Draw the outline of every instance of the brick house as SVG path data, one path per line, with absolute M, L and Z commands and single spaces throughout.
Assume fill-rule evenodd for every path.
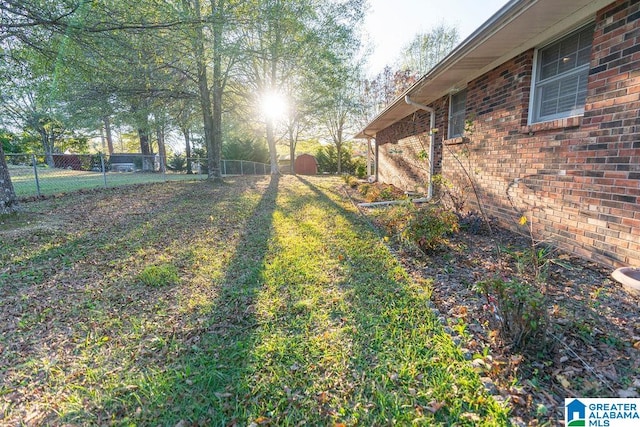
M 440 174 L 467 198 L 466 208 L 474 209 L 475 198 L 470 195 L 470 182 L 465 172 L 472 175 L 485 211 L 504 226 L 522 230 L 517 221 L 524 214 L 529 218 L 536 235 L 576 254 L 610 266 L 640 265 L 640 0 L 512 0 L 463 42 L 451 53 L 369 123 L 356 137 L 375 140 L 378 180 L 412 190 L 431 191 L 430 176 Z

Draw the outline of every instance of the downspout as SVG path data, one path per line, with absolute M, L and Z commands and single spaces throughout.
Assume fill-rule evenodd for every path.
M 433 186 L 432 181 L 434 170 L 434 157 L 435 135 L 434 128 L 435 130 L 435 110 L 432 108 L 414 101 L 407 94 L 405 97 L 405 102 L 408 104 L 418 108 L 419 109 L 426 111 L 430 114 L 430 126 L 429 130 L 430 134 L 429 151 L 429 177 L 427 198 L 428 200 L 432 199 L 433 195 Z
M 377 142 L 376 137 L 375 135 L 371 135 L 365 134 L 367 133 L 363 131 L 363 135 L 367 136 L 366 137 L 374 140 L 374 142 L 375 150 L 374 155 L 375 175 L 374 182 L 378 182 L 378 169 L 379 171 L 378 162 L 378 146 Z M 368 138 L 367 144 L 367 158 L 369 158 L 370 145 L 370 141 Z M 368 172 L 369 176 L 371 176 L 369 170 Z

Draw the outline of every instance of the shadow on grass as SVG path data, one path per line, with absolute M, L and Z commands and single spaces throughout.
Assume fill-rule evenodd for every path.
M 223 414 L 214 403 L 218 389 L 210 382 L 222 381 L 221 391 L 234 369 L 226 358 L 233 358 L 233 334 L 252 331 L 241 322 L 251 319 L 251 311 L 246 311 L 259 280 L 262 262 L 267 247 L 278 184 L 275 177 L 260 200 L 229 197 L 222 187 L 210 189 L 209 183 L 195 184 L 159 201 L 143 196 L 133 218 L 127 215 L 113 219 L 111 227 L 103 225 L 82 229 L 77 234 L 48 232 L 36 237 L 37 249 L 32 251 L 27 247 L 21 263 L 0 276 L 11 279 L 0 286 L 2 316 L 9 314 L 7 340 L 0 338 L 4 350 L 0 360 L 7 363 L 7 387 L 12 384 L 8 377 L 17 375 L 33 387 L 53 385 L 66 393 L 74 392 L 74 398 L 65 403 L 60 415 L 66 421 L 98 424 L 115 420 L 148 421 L 180 419 L 203 419 L 215 407 L 214 413 Z M 229 251 L 235 255 L 225 274 L 217 301 L 212 301 L 213 312 L 200 330 L 193 326 L 195 313 L 183 309 L 177 313 L 170 307 L 181 287 L 154 289 L 135 284 L 135 271 L 171 252 L 183 272 L 194 269 L 192 251 L 179 249 L 188 247 L 190 236 L 209 235 L 203 242 L 223 246 L 225 237 L 234 240 L 236 231 L 242 235 L 240 243 Z M 16 395 L 17 408 L 27 404 L 35 405 L 52 424 L 59 418 L 35 395 Z M 60 357 L 61 374 L 48 373 L 47 360 Z M 92 257 L 107 257 L 108 262 L 96 266 Z M 221 198 L 203 199 L 203 194 L 210 196 L 222 192 Z M 191 221 L 184 221 L 185 212 L 195 214 Z M 95 274 L 95 279 L 83 272 L 85 266 Z M 235 209 L 246 209 L 233 216 L 225 215 Z M 211 221 L 225 229 L 211 229 Z M 165 318 L 167 325 L 155 326 Z M 20 322 L 11 327 L 16 315 Z M 210 278 L 212 289 L 217 279 Z M 230 209 L 219 208 L 229 203 Z
M 249 353 L 254 345 L 254 330 L 257 326 L 254 311 L 256 296 L 262 287 L 264 266 L 273 229 L 273 220 L 278 192 L 279 177 L 274 176 L 244 228 L 242 237 L 234 251 L 234 255 L 227 268 L 216 299 L 203 329 L 189 336 L 182 344 L 188 345 L 172 365 L 164 367 L 158 375 L 149 377 L 149 381 L 140 385 L 141 389 L 136 395 L 144 397 L 141 419 L 145 419 L 149 422 L 173 425 L 183 420 L 194 425 L 226 425 L 234 422 L 233 417 L 236 412 L 236 404 L 242 397 L 237 395 L 237 385 L 243 377 Z M 131 401 L 126 405 L 129 410 L 136 404 Z
M 415 421 L 440 425 L 473 425 L 473 419 L 466 420 L 465 416 L 486 419 L 488 424 L 506 422 L 504 412 L 484 391 L 477 375 L 439 323 L 430 307 L 428 290 L 412 281 L 361 219 L 326 194 L 333 189 L 322 189 L 305 179 L 296 178 L 311 191 L 298 191 L 287 195 L 290 203 L 278 209 L 296 235 L 291 242 L 277 249 L 279 258 L 286 257 L 268 273 L 273 277 L 268 289 L 274 301 L 282 305 L 269 325 L 270 349 L 252 355 L 256 360 L 252 378 L 241 378 L 246 388 L 254 387 L 251 399 L 244 399 L 243 423 L 268 415 L 273 425 L 296 425 L 303 421 L 313 425 L 338 423 L 370 425 L 409 424 Z M 299 239 L 305 239 L 310 253 L 302 254 Z M 331 270 L 329 278 L 317 273 L 318 269 Z M 305 216 L 310 211 L 318 215 L 307 221 Z M 294 260 L 297 255 L 306 257 L 300 264 Z M 435 415 L 428 410 L 436 404 Z M 314 264 L 314 257 L 321 259 Z

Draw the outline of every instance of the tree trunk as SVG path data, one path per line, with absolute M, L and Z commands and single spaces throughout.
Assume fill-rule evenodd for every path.
M 222 172 L 220 167 L 222 154 L 222 104 L 224 85 L 222 71 L 222 36 L 223 32 L 224 0 L 216 1 L 212 0 L 211 3 L 214 16 L 213 29 L 213 131 L 211 149 L 208 153 L 210 167 L 209 171 L 210 173 L 209 178 L 213 178 L 216 181 L 222 181 Z
M 166 173 L 166 165 L 167 157 L 166 159 L 165 137 L 164 130 L 162 126 L 157 126 L 156 130 L 158 145 L 158 152 L 160 160 L 160 172 Z
M 213 162 L 214 164 L 213 153 L 214 148 L 213 139 L 213 132 L 214 124 L 212 108 L 211 95 L 208 83 L 207 71 L 204 44 L 204 33 L 201 26 L 196 26 L 196 38 L 194 41 L 194 48 L 196 52 L 196 60 L 198 83 L 200 103 L 203 119 L 205 145 L 207 148 L 207 171 L 209 179 L 215 178 L 213 174 Z M 200 0 L 194 0 L 194 9 L 196 20 L 201 20 Z
M 295 160 L 296 142 L 294 137 L 292 128 L 290 126 L 289 130 L 289 134 L 290 162 L 291 171 L 290 171 L 292 175 L 296 175 L 295 166 Z
M 336 144 L 338 158 L 337 159 L 337 172 L 339 176 L 342 172 L 342 158 L 343 140 L 343 136 L 344 120 L 340 119 L 338 122 L 338 126 L 336 134 L 337 137 L 335 142 Z
M 108 154 L 111 155 L 113 154 L 114 150 L 113 140 L 111 127 L 110 120 L 109 116 L 104 116 L 103 121 L 106 137 L 107 146 L 108 150 Z
M 280 26 L 276 24 L 272 29 L 275 33 L 273 42 L 269 48 L 270 54 L 270 61 L 269 90 L 275 92 L 277 88 L 277 81 L 278 62 L 280 59 L 280 45 L 281 41 Z M 266 128 L 266 135 L 270 153 L 271 171 L 271 175 L 279 175 L 278 160 L 275 136 L 275 121 L 272 119 L 267 119 Z M 279 5 L 279 2 L 275 2 Z
M 106 152 L 107 147 L 106 146 L 106 141 L 104 129 L 102 126 L 100 130 L 100 135 L 102 146 L 102 151 L 103 153 Z
M 212 157 L 213 145 L 213 115 L 211 107 L 211 99 L 204 61 L 198 60 L 198 77 L 200 97 L 200 101 L 203 118 L 205 145 L 207 148 L 207 171 L 209 179 L 213 178 L 212 171 L 213 161 Z
M 186 167 L 186 173 L 189 174 L 193 174 L 192 167 L 191 151 L 190 136 L 190 132 L 188 128 L 183 128 L 182 131 L 184 136 L 185 142 Z
M 271 171 L 271 175 L 279 175 L 278 161 L 276 148 L 275 131 L 275 127 L 272 119 L 267 119 L 266 124 L 266 134 L 269 150 L 270 155 Z
M 151 154 L 150 146 L 149 141 L 149 137 L 145 129 L 140 128 L 139 127 L 138 132 L 140 143 L 141 154 L 145 155 L 146 156 Z
M 0 214 L 7 214 L 14 213 L 17 209 L 17 199 L 13 185 L 11 181 L 2 145 L 0 143 Z
M 138 131 L 140 141 L 140 145 L 142 156 L 142 171 L 154 171 L 153 163 L 151 160 L 151 152 L 149 140 L 149 135 L 145 129 L 139 128 Z
M 47 131 L 43 127 L 39 131 L 45 153 L 45 160 L 47 165 L 51 168 L 55 168 L 55 165 L 53 155 L 53 144 Z

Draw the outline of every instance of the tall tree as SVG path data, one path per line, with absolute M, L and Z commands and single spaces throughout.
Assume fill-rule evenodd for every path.
M 2 144 L 0 144 L 0 214 L 9 214 L 15 212 L 18 206 L 17 199 L 13 185 L 10 178 Z
M 246 93 L 245 98 L 259 105 L 261 98 L 275 94 L 284 95 L 288 88 L 297 88 L 296 82 L 302 81 L 302 76 L 312 79 L 318 79 L 337 62 L 350 60 L 359 47 L 357 28 L 363 17 L 364 1 L 358 0 L 254 0 L 252 9 L 251 24 L 245 31 L 243 51 L 247 54 L 240 71 L 241 79 L 245 92 L 250 89 L 253 93 Z M 276 143 L 280 134 L 277 120 L 265 120 L 264 128 L 270 153 L 272 175 L 278 173 Z
M 400 70 L 408 70 L 417 75 L 422 75 L 426 73 L 445 57 L 459 42 L 459 32 L 455 26 L 451 26 L 441 23 L 427 32 L 417 34 L 408 44 L 404 46 L 401 52 L 399 63 Z
M 358 67 L 342 66 L 344 67 L 334 69 L 331 76 L 324 79 L 325 85 L 325 93 L 326 100 L 322 110 L 322 122 L 329 134 L 330 140 L 335 147 L 337 152 L 337 172 L 342 174 L 342 153 L 345 141 L 345 134 L 349 131 L 354 131 L 357 124 L 356 116 L 359 110 L 358 103 L 358 86 L 355 78 L 358 74 Z

